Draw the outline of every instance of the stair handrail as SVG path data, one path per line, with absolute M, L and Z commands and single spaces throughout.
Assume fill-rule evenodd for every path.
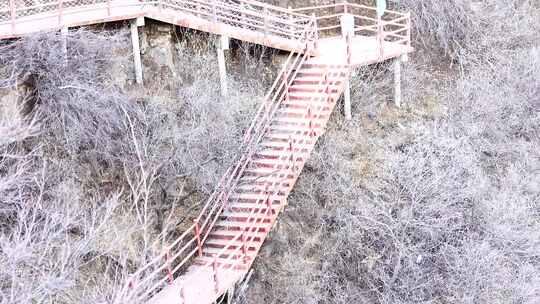
M 122 292 L 123 299 L 140 298 L 137 294 L 139 287 L 152 281 L 158 273 L 165 271 L 168 265 L 159 263 L 164 260 L 177 245 L 181 244 L 183 245 L 179 252 L 176 252 L 172 258 L 174 260 L 179 257 L 181 253 L 187 252 L 182 260 L 175 268 L 173 275 L 191 259 L 197 252 L 201 253 L 201 248 L 224 208 L 229 195 L 249 162 L 256 146 L 256 140 L 260 138 L 262 136 L 255 136 L 250 140 L 242 144 L 241 153 L 237 156 L 221 179 L 220 182 L 202 209 L 194 224 L 187 228 L 183 234 L 168 245 L 164 246 L 163 250 L 146 264 L 131 275 Z M 313 20 L 306 25 L 304 39 L 304 47 L 296 52 L 291 52 L 290 58 L 295 54 L 299 57 L 303 58 L 303 61 L 311 55 L 306 51 L 310 52 L 309 45 L 314 43 L 309 39 L 316 31 L 316 25 Z M 145 288 L 142 296 L 146 296 L 154 292 L 162 284 L 167 280 L 161 279 L 155 285 L 150 288 Z M 266 108 L 270 101 L 275 102 L 277 98 L 266 99 L 258 109 Z M 156 267 L 140 281 L 137 280 L 145 271 L 149 270 L 154 266 Z M 292 79 L 288 81 L 283 80 L 279 87 L 282 88 L 287 84 L 292 83 Z M 164 241 L 160 238 L 153 244 L 158 244 Z M 261 115 L 256 115 L 254 119 L 255 121 Z M 194 237 L 188 238 L 193 233 Z M 268 93 L 267 96 L 274 96 Z M 260 109 L 258 113 L 263 113 Z
M 248 225 L 229 241 L 214 255 L 212 260 L 202 264 L 200 269 L 192 275 L 196 276 L 212 266 L 214 277 L 214 288 L 217 297 L 221 294 L 221 287 L 218 280 L 219 276 L 218 271 L 225 269 L 233 269 L 242 261 L 243 265 L 246 269 L 252 264 L 253 260 L 247 263 L 244 256 L 242 259 L 234 257 L 245 253 L 247 244 L 253 241 L 254 236 L 252 234 L 261 228 L 259 224 L 264 223 L 265 219 L 270 219 L 274 220 L 266 224 L 269 228 L 274 224 L 275 219 L 270 216 L 272 209 L 272 202 L 281 189 L 282 184 L 287 180 L 289 175 L 294 174 L 296 179 L 300 172 L 295 170 L 295 165 L 301 157 L 299 155 L 294 160 L 294 147 L 291 151 L 291 158 L 288 155 L 280 156 L 280 160 L 288 157 L 289 161 L 287 172 L 278 174 L 283 177 L 281 180 L 272 182 L 268 189 L 273 188 L 272 193 L 265 189 L 265 192 L 269 192 L 264 199 L 259 199 L 254 205 L 266 206 L 266 210 L 263 214 L 255 212 L 256 208 L 252 208 L 245 222 Z M 323 87 L 321 86 L 325 81 L 328 87 L 333 86 L 341 80 L 329 81 L 331 75 L 341 75 L 345 73 L 340 70 L 332 74 L 327 71 L 321 78 L 317 87 Z M 314 115 L 308 111 L 307 115 L 311 115 L 311 118 L 320 117 L 325 105 L 318 107 L 317 111 Z M 307 137 L 315 138 L 315 140 L 323 134 L 321 132 L 312 137 L 311 130 L 299 131 L 306 134 Z M 330 99 L 333 91 L 329 91 L 327 97 L 317 96 L 312 96 L 310 101 L 323 98 Z M 157 287 L 166 282 L 169 278 L 165 276 L 154 286 Z M 229 257 L 225 258 L 220 258 L 219 266 L 216 259 L 225 254 Z M 239 246 L 234 245 L 240 240 L 244 243 Z M 263 215 L 256 218 L 253 217 L 256 215 Z M 303 144 L 307 139 L 302 139 Z M 341 81 L 343 87 L 345 81 Z M 319 128 L 324 129 L 324 125 Z
M 289 159 L 289 165 L 286 173 L 279 173 L 281 180 L 272 182 L 268 189 L 273 188 L 272 192 L 265 194 L 266 198 L 260 199 L 253 205 L 267 206 L 264 214 L 258 213 L 258 217 L 254 218 L 256 208 L 252 208 L 245 222 L 247 225 L 235 236 L 230 240 L 213 256 L 213 260 L 206 262 L 194 275 L 198 273 L 202 273 L 204 269 L 212 267 L 213 271 L 216 297 L 220 295 L 221 287 L 218 280 L 219 276 L 218 271 L 225 269 L 233 269 L 241 263 L 247 270 L 253 262 L 253 258 L 250 262 L 246 262 L 245 252 L 249 250 L 246 246 L 256 237 L 251 235 L 262 227 L 259 225 L 267 219 L 274 220 L 265 224 L 269 227 L 273 227 L 275 219 L 269 215 L 272 211 L 272 202 L 274 197 L 279 193 L 284 182 L 288 180 L 288 175 L 293 174 L 296 179 L 301 171 L 295 169 L 295 165 L 302 156 L 298 156 L 294 160 L 294 144 L 291 143 L 291 156 L 286 155 L 278 157 L 281 161 L 285 158 Z M 339 70 L 333 73 L 326 72 L 322 76 L 317 87 L 322 87 L 321 85 L 326 82 L 327 87 L 333 86 L 341 80 L 329 81 L 331 75 L 343 75 L 343 71 Z M 305 133 L 306 137 L 300 142 L 304 143 L 309 138 L 316 140 L 322 135 L 322 131 L 311 137 L 311 130 L 305 131 L 296 131 Z M 321 117 L 325 104 L 317 108 L 318 113 L 313 114 L 308 111 L 308 118 Z M 329 95 L 325 97 L 319 96 L 312 96 L 310 101 L 323 98 L 332 98 L 332 91 L 326 92 L 322 92 Z M 225 254 L 229 257 L 225 258 L 220 258 L 219 266 L 216 259 Z M 234 244 L 240 240 L 243 244 L 238 246 Z M 234 258 L 241 254 L 245 256 L 241 258 Z M 167 278 L 163 278 L 161 283 L 165 282 Z M 321 131 L 326 126 L 320 126 Z M 246 273 L 238 273 L 241 276 Z M 345 82 L 341 81 L 343 87 Z M 350 70 L 346 73 L 350 75 Z M 300 146 L 299 151 L 303 150 Z

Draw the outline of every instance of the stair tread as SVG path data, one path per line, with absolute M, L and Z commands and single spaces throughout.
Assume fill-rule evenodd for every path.
M 228 209 L 232 208 L 239 209 L 254 209 L 252 208 L 259 209 L 265 209 L 269 207 L 265 204 L 245 203 L 247 202 L 239 203 L 241 202 L 236 202 L 229 205 L 228 204 Z M 278 203 L 273 202 L 272 207 L 272 209 L 278 209 L 280 206 L 280 204 Z
M 244 222 L 235 222 L 223 220 L 221 220 L 216 222 L 216 226 L 223 227 L 247 228 L 258 229 L 268 229 L 269 225 L 269 223 L 261 222 L 254 223 L 252 222 L 248 223 Z
M 241 246 L 245 243 L 239 238 L 233 241 L 232 239 L 222 239 L 209 237 L 206 241 L 206 243 L 216 245 L 227 246 L 225 245 L 237 246 Z M 245 241 L 249 248 L 250 247 L 254 247 L 258 246 L 263 242 L 259 241 L 255 241 L 252 237 L 245 234 L 244 236 L 246 240 Z
M 210 233 L 209 237 L 224 236 L 228 237 L 232 237 L 236 236 L 239 232 L 240 231 L 234 230 L 229 230 L 215 229 Z M 259 232 L 248 231 L 244 232 L 246 236 L 255 237 L 263 237 L 267 234 L 263 232 Z
M 290 115 L 300 118 L 304 118 L 309 119 L 307 118 L 313 117 L 328 118 L 331 114 L 330 110 L 328 109 L 325 110 L 323 106 L 319 107 L 312 106 L 310 107 L 306 106 L 302 108 L 295 107 L 297 108 L 291 107 L 283 107 L 279 109 L 276 114 L 279 116 L 285 116 Z
M 262 193 L 258 194 L 250 193 L 234 193 L 228 198 L 233 200 L 236 199 L 252 199 L 267 198 L 268 194 Z M 273 199 L 279 199 L 285 196 L 283 195 L 285 194 L 273 193 L 271 194 L 271 195 Z
M 260 144 L 261 146 L 274 147 L 282 147 L 289 148 L 290 146 L 290 142 L 272 140 L 268 139 L 264 139 Z M 308 147 L 313 145 L 312 143 L 301 141 L 297 141 L 292 143 L 293 150 L 296 147 Z

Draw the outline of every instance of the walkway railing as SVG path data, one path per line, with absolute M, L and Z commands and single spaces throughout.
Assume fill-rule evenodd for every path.
M 398 43 L 410 46 L 411 40 L 411 18 L 410 13 L 404 13 L 392 10 L 386 10 L 383 18 L 378 18 L 376 8 L 368 6 L 345 2 L 341 3 L 301 8 L 292 10 L 292 12 L 308 15 L 315 15 L 318 23 L 319 30 L 319 34 L 322 38 L 341 34 L 341 17 L 345 15 L 352 15 L 354 19 L 354 31 L 355 35 L 370 36 L 376 36 L 382 41 Z
M 162 247 L 163 251 L 155 257 L 147 264 L 132 275 L 130 281 L 125 285 L 122 301 L 128 300 L 141 301 L 146 299 L 160 290 L 168 284 L 192 262 L 193 258 L 202 256 L 203 245 L 222 212 L 227 206 L 228 199 L 234 192 L 239 180 L 242 176 L 266 131 L 271 121 L 293 82 L 299 67 L 308 59 L 315 46 L 317 35 L 316 21 L 312 19 L 305 27 L 299 38 L 303 41 L 303 48 L 291 53 L 288 58 L 282 70 L 271 88 L 246 134 L 240 153 L 220 181 L 215 191 L 204 206 L 200 214 L 192 225 L 179 237 L 170 241 L 166 236 L 156 242 L 159 244 L 169 244 Z M 214 265 L 214 271 L 221 269 L 225 265 L 218 266 Z
M 19 25 L 49 18 L 57 20 L 54 25 L 61 28 L 65 25 L 64 20 L 66 16 L 85 12 L 98 13 L 105 18 L 117 15 L 112 12 L 116 9 L 124 9 L 128 7 L 140 10 L 141 15 L 152 9 L 169 11 L 175 14 L 181 13 L 198 17 L 203 20 L 217 24 L 224 24 L 237 28 L 256 32 L 270 36 L 276 36 L 295 41 L 300 39 L 305 26 L 310 22 L 310 17 L 289 10 L 250 0 L 3 0 L 0 6 L 0 24 L 11 24 L 14 33 Z

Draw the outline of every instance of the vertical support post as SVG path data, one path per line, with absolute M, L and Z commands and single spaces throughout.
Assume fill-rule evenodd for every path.
M 227 299 L 227 304 L 233 304 L 234 294 L 235 290 L 234 285 L 229 289 Z
M 346 83 L 345 81 L 344 98 L 344 111 L 346 120 L 350 120 L 352 119 L 351 102 L 350 85 L 350 81 L 347 77 Z
M 354 36 L 354 16 L 346 13 L 341 18 L 341 27 L 343 38 L 345 39 L 346 57 L 346 61 L 350 71 L 351 70 L 352 60 L 352 39 Z M 349 75 L 345 80 L 344 101 L 344 112 L 346 120 L 352 120 L 351 107 L 350 82 L 350 72 Z
M 135 71 L 136 81 L 139 85 L 143 85 L 143 76 L 141 56 L 140 49 L 139 35 L 138 30 L 138 26 L 141 22 L 139 18 L 132 20 L 130 25 L 133 50 L 134 63 L 135 67 Z M 144 26 L 144 19 L 142 19 L 142 23 Z
M 67 38 L 68 40 L 68 27 L 63 27 L 61 28 L 62 46 L 62 51 L 64 58 L 64 64 L 67 65 L 68 59 Z
M 407 16 L 406 23 L 407 29 L 406 33 L 407 39 L 407 46 L 410 47 L 411 47 L 411 14 L 409 11 L 406 16 Z
M 402 69 L 402 65 L 401 67 L 402 62 L 406 62 L 408 59 L 407 54 L 404 54 L 400 56 L 401 57 L 395 59 L 393 64 L 394 70 L 394 102 L 396 107 L 401 107 L 402 100 L 401 79 Z
M 221 96 L 227 96 L 228 94 L 227 75 L 226 69 L 225 54 L 225 50 L 229 50 L 229 37 L 222 35 L 220 38 L 219 44 L 217 47 L 217 54 L 219 70 L 221 89 Z
M 198 253 L 199 257 L 202 257 L 202 244 L 200 234 L 200 224 L 196 218 L 195 223 L 195 236 L 197 244 Z
M 379 52 L 379 61 L 382 61 L 384 58 L 384 42 L 385 38 L 384 29 L 384 23 L 382 19 L 383 18 L 379 16 L 377 20 L 377 37 Z
M 15 34 L 16 22 L 16 9 L 15 0 L 10 0 L 10 13 L 12 30 L 13 34 Z
M 111 14 L 111 0 L 107 0 L 107 13 L 109 17 Z

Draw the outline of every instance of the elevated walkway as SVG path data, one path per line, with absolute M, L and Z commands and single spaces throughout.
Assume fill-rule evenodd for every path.
M 187 304 L 204 304 L 214 302 L 246 275 L 279 215 L 287 203 L 287 198 L 311 153 L 319 137 L 323 135 L 330 116 L 343 94 L 347 100 L 349 78 L 354 67 L 406 56 L 410 51 L 410 15 L 388 10 L 382 19 L 377 17 L 375 8 L 345 2 L 338 4 L 298 9 L 285 9 L 250 0 L 167 0 L 151 1 L 129 0 L 36 0 L 34 5 L 20 5 L 21 0 L 9 0 L 10 6 L 0 7 L 0 38 L 13 38 L 39 31 L 96 23 L 145 17 L 186 27 L 290 51 L 290 55 L 262 103 L 245 136 L 241 151 L 219 183 L 194 223 L 181 236 L 174 239 L 164 236 L 155 242 L 154 248 L 162 248 L 161 252 L 133 274 L 122 290 L 118 303 Z

